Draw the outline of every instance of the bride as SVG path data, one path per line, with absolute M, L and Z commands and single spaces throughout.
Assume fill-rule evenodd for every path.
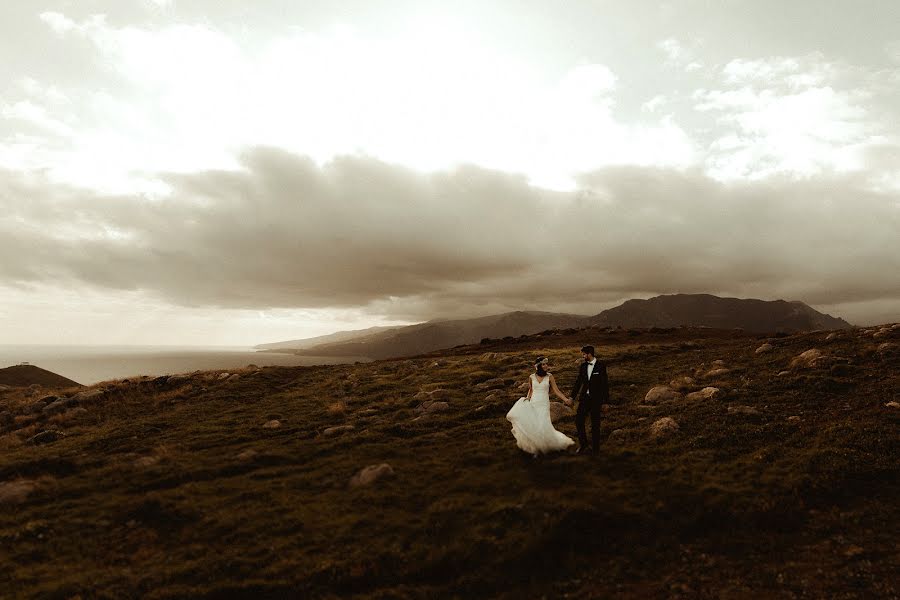
M 548 359 L 540 356 L 535 362 L 535 372 L 529 376 L 530 387 L 527 396 L 519 399 L 505 416 L 512 424 L 512 432 L 519 448 L 535 456 L 540 454 L 567 449 L 575 441 L 553 427 L 549 410 L 549 391 L 551 390 L 570 407 L 573 402 L 563 395 L 558 388 L 552 374 L 547 371 Z

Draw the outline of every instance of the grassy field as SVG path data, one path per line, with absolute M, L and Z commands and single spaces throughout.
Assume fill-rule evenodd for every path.
M 220 372 L 196 372 L 180 378 L 141 378 L 51 392 L 60 396 L 102 389 L 49 412 L 33 405 L 41 396 L 13 390 L 0 397 L 0 598 L 730 598 L 897 598 L 900 594 L 900 404 L 900 350 L 900 328 L 884 327 L 770 337 L 705 329 L 643 330 L 585 330 L 494 340 L 410 359 L 341 366 L 243 368 L 220 380 Z M 564 453 L 534 459 L 517 450 L 505 417 L 538 354 L 549 356 L 562 391 L 569 392 L 584 343 L 593 343 L 608 364 L 613 402 L 602 423 L 604 445 L 597 459 Z M 392 473 L 367 485 L 348 484 L 363 467 L 389 463 Z M 650 404 L 643 400 L 650 388 L 686 376 L 671 387 L 683 396 Z M 655 438 L 650 427 L 663 416 L 676 420 L 679 430 Z M 719 389 L 709 400 L 686 396 L 709 385 Z M 447 402 L 445 410 L 422 411 L 426 399 Z M 799 365 L 795 357 L 813 348 L 822 356 Z M 556 426 L 574 438 L 574 419 L 566 417 Z M 754 351 L 768 341 L 770 352 Z

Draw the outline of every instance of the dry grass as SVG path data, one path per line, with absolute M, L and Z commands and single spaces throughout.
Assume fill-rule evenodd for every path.
M 198 373 L 190 385 L 158 386 L 149 379 L 107 383 L 107 395 L 83 406 L 89 412 L 73 422 L 40 420 L 0 439 L 0 482 L 44 480 L 12 511 L 0 511 L 0 583 L 11 597 L 154 598 L 473 598 L 606 597 L 629 598 L 819 598 L 896 597 L 898 575 L 899 410 L 883 406 L 900 395 L 900 357 L 871 349 L 877 340 L 852 332 L 826 343 L 826 332 L 775 338 L 772 354 L 754 355 L 762 337 L 708 330 L 594 331 L 486 343 L 408 360 L 324 367 L 268 368 L 226 383 Z M 537 354 L 549 356 L 562 392 L 568 393 L 584 342 L 593 342 L 609 366 L 614 405 L 603 420 L 604 449 L 597 461 L 563 454 L 533 460 L 516 449 L 504 417 Z M 647 389 L 708 367 L 721 358 L 731 372 L 679 387 L 687 393 L 713 384 L 723 391 L 716 400 L 642 405 Z M 796 355 L 812 347 L 851 361 L 836 370 L 827 365 L 778 376 Z M 416 421 L 417 392 L 442 388 L 451 409 Z M 388 462 L 396 475 L 366 487 L 348 489 L 348 480 L 364 466 Z M 19 446 L 26 435 L 59 425 L 68 435 L 42 446 Z M 655 439 L 649 433 L 654 420 L 669 416 L 680 424 L 676 435 Z M 499 378 L 515 383 L 477 392 L 476 384 Z M 355 427 L 332 437 L 320 433 L 338 423 Z M 758 414 L 728 412 L 730 406 L 752 407 Z M 557 426 L 574 437 L 571 417 Z M 263 422 L 280 419 L 278 429 L 262 429 Z M 4 396 L 0 410 L 16 407 Z

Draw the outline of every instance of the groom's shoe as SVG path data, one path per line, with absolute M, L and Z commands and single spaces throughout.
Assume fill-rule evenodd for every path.
M 576 448 L 575 453 L 577 455 L 586 455 L 589 453 L 590 447 L 584 445 L 580 445 Z

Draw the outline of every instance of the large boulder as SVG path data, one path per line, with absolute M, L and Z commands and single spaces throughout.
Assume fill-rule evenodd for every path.
M 657 420 L 651 425 L 650 431 L 652 438 L 661 438 L 670 436 L 678 432 L 680 428 L 677 422 L 672 417 L 664 417 Z
M 358 487 L 370 485 L 382 478 L 389 477 L 394 475 L 394 471 L 390 465 L 386 463 L 368 466 L 362 469 L 353 476 L 349 481 L 349 487 Z
M 675 400 L 681 398 L 681 394 L 673 390 L 667 386 L 655 386 L 648 391 L 643 401 L 648 404 L 656 404 L 660 402 Z

